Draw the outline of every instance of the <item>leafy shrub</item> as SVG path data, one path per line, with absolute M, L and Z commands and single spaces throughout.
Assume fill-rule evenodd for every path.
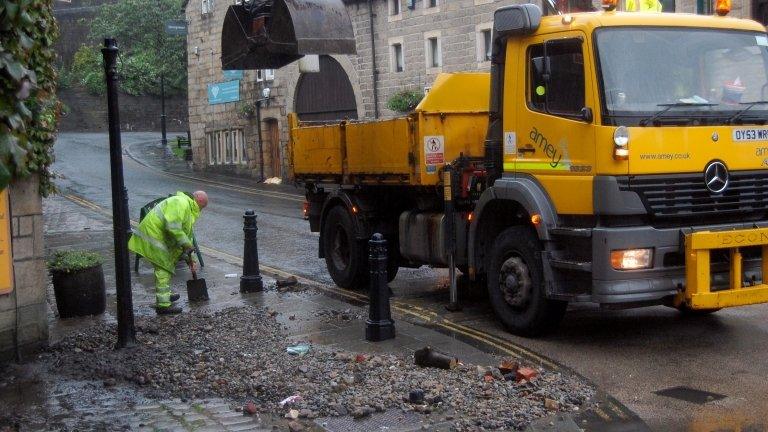
M 54 53 L 52 46 L 58 35 L 58 28 L 53 16 L 52 7 L 53 0 L 20 1 L 14 0 L 0 0 L 0 190 L 4 189 L 13 178 L 22 178 L 37 172 L 40 178 L 40 194 L 46 195 L 54 191 L 49 167 L 53 160 L 52 148 L 58 121 L 59 103 L 55 95 L 57 78 L 53 65 Z
M 48 262 L 48 267 L 50 271 L 55 272 L 73 273 L 79 271 L 99 265 L 103 263 L 103 258 L 97 253 L 88 251 L 66 250 L 56 252 L 52 258 Z
M 387 102 L 387 108 L 393 111 L 401 113 L 407 113 L 412 111 L 424 97 L 424 92 L 417 90 L 403 90 L 392 95 Z

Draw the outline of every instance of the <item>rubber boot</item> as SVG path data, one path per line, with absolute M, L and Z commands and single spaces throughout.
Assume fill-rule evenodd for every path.
M 180 294 L 172 292 L 170 296 L 170 301 L 173 302 L 174 302 L 180 299 Z
M 178 314 L 182 312 L 182 308 L 178 306 L 174 305 L 172 305 L 168 307 L 156 307 L 156 311 L 158 315 L 171 315 Z

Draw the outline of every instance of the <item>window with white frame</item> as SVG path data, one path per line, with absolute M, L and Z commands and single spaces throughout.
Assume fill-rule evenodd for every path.
M 389 15 L 392 16 L 400 15 L 401 11 L 401 9 L 400 0 L 388 0 L 389 6 Z
M 214 0 L 201 0 L 201 14 L 205 15 L 213 12 L 214 2 Z
M 392 69 L 393 72 L 404 72 L 404 57 L 402 45 L 402 42 L 396 42 L 391 45 L 390 54 Z
M 264 71 L 260 69 L 256 70 L 256 80 L 257 82 L 261 82 L 264 81 Z
M 491 61 L 492 47 L 492 23 L 485 23 L 477 26 L 475 35 L 476 39 L 477 55 L 477 62 L 482 63 Z
M 437 0 L 424 0 L 425 6 L 427 8 L 434 8 L 438 6 L 439 5 L 439 1 Z
M 437 37 L 428 37 L 426 40 L 427 66 L 429 68 L 438 68 L 442 66 L 440 39 Z
M 273 69 L 265 69 L 264 72 L 264 80 L 267 81 L 271 81 L 275 79 L 275 70 Z
M 206 133 L 206 153 L 209 165 L 230 165 L 246 163 L 244 134 L 241 129 L 229 129 L 227 130 L 220 130 Z

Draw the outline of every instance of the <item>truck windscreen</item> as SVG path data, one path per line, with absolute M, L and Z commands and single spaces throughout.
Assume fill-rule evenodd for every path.
M 610 27 L 596 30 L 596 45 L 598 66 L 601 76 L 601 92 L 604 125 L 644 126 L 751 124 L 765 124 L 768 120 L 768 47 L 768 36 L 763 33 L 716 29 L 652 27 Z

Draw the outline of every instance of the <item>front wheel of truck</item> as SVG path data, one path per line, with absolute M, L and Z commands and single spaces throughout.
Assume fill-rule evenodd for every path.
M 347 289 L 358 289 L 364 287 L 368 280 L 367 249 L 364 241 L 357 240 L 351 215 L 343 206 L 336 206 L 330 210 L 326 218 L 323 229 L 324 245 L 324 253 L 328 272 L 333 280 L 339 287 Z
M 534 232 L 526 226 L 517 226 L 508 228 L 501 232 L 494 242 L 490 257 L 487 278 L 489 299 L 496 315 L 510 332 L 522 336 L 538 336 L 556 328 L 565 313 L 567 302 L 547 299 L 544 284 L 540 242 Z

